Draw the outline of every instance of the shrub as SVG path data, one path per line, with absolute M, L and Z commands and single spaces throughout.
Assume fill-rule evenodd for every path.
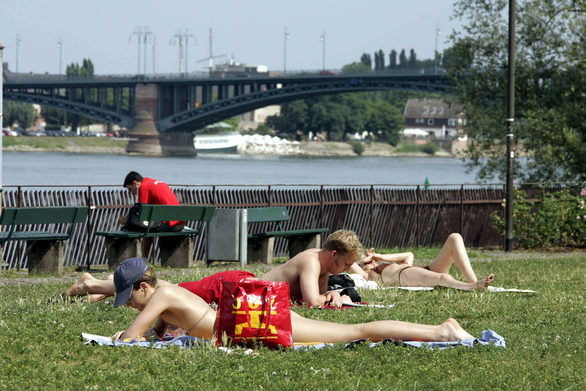
M 422 152 L 423 152 L 430 155 L 434 155 L 439 149 L 438 145 L 430 142 L 422 146 Z
M 530 200 L 525 192 L 519 190 L 515 192 L 516 199 L 513 209 L 513 235 L 516 245 L 525 248 L 543 248 L 559 246 L 578 247 L 586 247 L 586 210 L 584 200 L 586 196 L 586 188 L 579 194 L 574 196 L 568 188 L 558 192 L 543 194 L 535 200 Z M 496 212 L 491 215 L 493 226 L 504 234 L 505 222 L 502 216 Z
M 362 143 L 357 141 L 355 141 L 351 143 L 352 149 L 353 152 L 360 156 L 363 152 L 364 154 L 365 149 Z

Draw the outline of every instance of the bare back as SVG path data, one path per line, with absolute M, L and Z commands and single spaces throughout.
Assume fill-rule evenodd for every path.
M 216 312 L 201 298 L 185 289 L 172 285 L 157 288 L 144 308 L 126 332 L 129 336 L 142 336 L 158 317 L 167 323 L 185 329 L 189 335 L 208 339 L 212 337 L 213 333 L 213 327 L 216 316 Z
M 318 256 L 320 249 L 308 249 L 298 254 L 285 263 L 272 269 L 261 277 L 262 280 L 279 281 L 284 281 L 289 282 L 291 298 L 296 301 L 307 301 L 308 296 L 315 295 L 325 294 L 327 289 L 327 280 L 330 273 L 322 269 Z

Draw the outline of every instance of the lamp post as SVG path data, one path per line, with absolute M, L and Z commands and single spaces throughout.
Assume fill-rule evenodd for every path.
M 59 65 L 58 74 L 61 74 L 62 66 L 62 47 L 63 45 L 62 41 L 62 37 L 59 37 L 59 39 L 56 45 L 56 46 L 59 50 Z
M 513 237 L 513 181 L 514 159 L 514 142 L 515 88 L 515 24 L 516 4 L 516 0 L 509 0 L 508 53 L 508 89 L 507 126 L 506 142 L 507 150 L 506 190 L 505 213 L 505 251 L 508 252 L 512 251 Z
M 144 52 L 144 62 L 143 73 L 146 74 L 147 72 L 147 41 L 151 40 L 152 42 L 152 35 L 153 35 L 149 27 L 148 26 L 144 26 L 143 34 Z
M 143 33 L 141 27 L 139 26 L 135 28 L 134 32 L 131 33 L 128 40 L 129 44 L 132 40 L 132 36 L 136 34 L 138 46 L 138 59 L 137 64 L 138 62 L 138 67 L 137 74 L 140 74 L 140 70 L 141 50 L 141 38 Z
M 287 27 L 285 27 L 284 32 L 284 65 L 283 63 L 284 74 L 286 74 L 286 63 L 287 45 L 287 40 L 291 39 L 290 38 L 290 36 L 288 32 Z
M 320 40 L 322 43 L 322 70 L 325 70 L 325 62 L 326 44 L 326 34 L 324 29 L 321 36 L 320 35 Z
M 183 48 L 184 42 L 184 38 L 180 31 L 178 31 L 170 40 L 170 45 L 175 45 L 176 43 L 179 47 L 179 73 L 182 74 L 184 73 L 184 53 Z
M 157 40 L 156 36 L 153 35 L 152 44 L 152 68 L 153 74 L 156 74 L 155 65 L 155 49 L 157 44 Z
M 438 38 L 440 34 L 441 36 L 441 32 L 439 28 L 439 26 L 436 22 L 435 41 L 434 60 L 434 74 L 437 74 L 438 62 L 439 57 L 438 48 Z
M 16 47 L 15 45 L 16 51 L 16 73 L 20 72 L 19 71 L 19 47 L 22 46 L 22 42 L 21 38 L 19 34 L 17 34 L 16 37 Z

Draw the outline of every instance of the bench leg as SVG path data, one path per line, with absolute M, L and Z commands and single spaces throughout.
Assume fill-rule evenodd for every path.
M 247 262 L 262 262 L 268 264 L 272 264 L 273 258 L 274 243 L 275 239 L 274 237 L 265 237 L 267 238 L 255 239 L 248 239 L 247 250 Z
M 187 268 L 191 267 L 193 263 L 191 259 L 193 252 L 194 242 L 193 238 L 187 237 L 159 237 L 158 241 L 159 249 L 159 254 L 161 261 L 161 265 L 164 267 L 179 268 Z
M 290 259 L 299 253 L 308 249 L 315 248 L 321 248 L 321 234 L 310 234 L 306 235 L 296 236 L 288 238 L 288 243 L 289 257 Z
M 27 247 L 26 252 L 28 256 L 28 268 L 29 274 L 62 274 L 63 270 L 63 241 L 39 240 L 41 241 L 27 241 Z
M 106 257 L 108 261 L 109 270 L 115 270 L 118 265 L 127 258 L 132 258 L 139 257 L 141 253 L 140 250 L 140 239 L 135 239 L 121 238 L 105 237 Z

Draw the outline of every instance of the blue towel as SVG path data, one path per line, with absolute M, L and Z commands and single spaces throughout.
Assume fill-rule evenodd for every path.
M 125 342 L 117 341 L 113 342 L 111 338 L 97 335 L 82 333 L 82 337 L 86 344 L 117 346 L 131 346 L 150 347 L 159 349 L 169 346 L 177 346 L 185 348 L 198 348 L 204 346 L 211 346 L 211 341 L 199 338 L 188 336 L 181 336 L 173 338 L 169 337 L 162 340 L 153 342 L 147 341 L 139 341 Z M 454 347 L 460 345 L 470 347 L 477 345 L 492 345 L 500 347 L 506 347 L 505 339 L 492 330 L 483 330 L 480 338 L 469 339 L 452 342 L 433 342 L 385 340 L 380 342 L 370 342 L 369 347 L 375 347 L 383 344 L 392 343 L 398 346 L 406 346 L 418 348 L 427 348 L 432 350 L 436 348 L 442 350 Z M 318 344 L 294 344 L 294 350 L 304 350 L 319 349 L 333 344 L 323 343 Z M 360 343 L 367 343 L 366 339 L 349 342 L 345 347 L 351 348 Z

